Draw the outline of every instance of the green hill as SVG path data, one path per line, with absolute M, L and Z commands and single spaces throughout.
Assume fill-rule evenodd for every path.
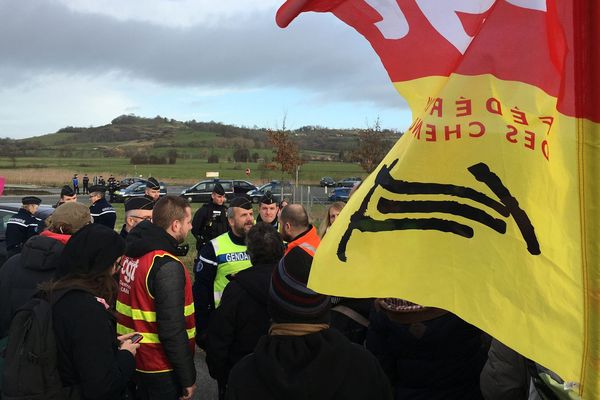
M 215 122 L 179 121 L 158 116 L 154 118 L 145 118 L 132 115 L 122 115 L 112 120 L 110 124 L 96 127 L 65 127 L 54 133 L 20 140 L 0 139 L 0 168 L 63 168 L 72 171 L 96 173 L 96 171 L 123 174 L 152 173 L 160 168 L 162 174 L 176 180 L 185 181 L 194 180 L 206 171 L 221 170 L 223 177 L 239 177 L 244 168 L 262 169 L 261 179 L 279 178 L 269 163 L 274 155 L 266 129 L 241 127 Z M 344 176 L 346 171 L 355 175 L 361 171 L 352 158 L 352 150 L 358 146 L 358 129 L 332 129 L 315 126 L 306 126 L 290 131 L 306 163 L 302 168 L 308 175 L 303 178 L 313 181 L 320 176 L 330 174 Z M 390 147 L 398 140 L 400 133 L 392 131 L 381 131 L 385 147 Z

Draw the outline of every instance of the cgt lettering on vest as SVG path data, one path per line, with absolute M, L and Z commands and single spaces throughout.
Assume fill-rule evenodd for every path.
M 123 276 L 125 283 L 131 283 L 135 278 L 135 272 L 139 265 L 139 259 L 132 259 L 128 257 L 123 257 L 121 263 L 122 267 L 121 268 L 121 275 Z
M 246 261 L 250 259 L 246 253 L 247 252 L 237 252 L 233 253 L 229 253 L 223 254 L 218 256 L 218 263 L 229 262 Z

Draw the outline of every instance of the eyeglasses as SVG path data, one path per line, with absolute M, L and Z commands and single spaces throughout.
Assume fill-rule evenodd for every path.
M 134 218 L 136 218 L 142 220 L 151 220 L 152 218 L 151 216 L 147 216 L 143 217 L 133 215 L 129 217 Z

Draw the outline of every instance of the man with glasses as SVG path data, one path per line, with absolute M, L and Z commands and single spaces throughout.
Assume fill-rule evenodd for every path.
M 90 193 L 89 197 L 91 202 L 90 209 L 91 216 L 93 217 L 94 223 L 98 223 L 106 226 L 113 230 L 116 222 L 116 211 L 112 206 L 105 198 L 106 187 L 101 185 L 95 185 L 90 188 Z
M 125 222 L 120 233 L 121 237 L 126 239 L 129 232 L 142 221 L 146 220 L 151 221 L 153 209 L 155 202 L 145 197 L 135 197 L 129 199 L 125 204 Z

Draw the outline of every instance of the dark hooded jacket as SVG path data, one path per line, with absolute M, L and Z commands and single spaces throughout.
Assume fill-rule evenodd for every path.
M 4 337 L 8 334 L 8 330 L 12 316 L 16 310 L 27 302 L 38 290 L 38 285 L 53 278 L 59 263 L 60 256 L 64 248 L 64 244 L 53 238 L 43 235 L 37 235 L 29 239 L 25 244 L 21 253 L 9 258 L 0 270 L 0 337 Z
M 209 325 L 206 362 L 211 376 L 221 382 L 226 382 L 231 368 L 242 358 L 253 351 L 260 337 L 267 334 L 270 324 L 270 318 L 267 305 L 271 274 L 277 264 L 264 264 L 253 266 L 234 275 L 229 276 L 230 282 L 225 289 L 219 306 L 212 314 Z
M 446 313 L 438 317 L 411 323 L 402 323 L 391 319 L 388 313 L 376 308 L 372 315 L 365 346 L 377 357 L 390 380 L 395 392 L 395 399 L 426 400 L 469 400 L 482 399 L 479 387 L 479 376 L 487 356 L 480 330 L 451 313 Z
M 240 361 L 231 371 L 226 398 L 230 400 L 246 399 L 279 400 L 331 400 L 335 399 L 344 400 L 362 399 L 376 400 L 392 398 L 389 382 L 374 356 L 363 348 L 350 342 L 335 329 L 326 329 L 315 333 L 302 336 L 265 336 L 261 338 L 254 352 Z
M 184 306 L 185 275 L 180 264 L 168 257 L 156 258 L 156 260 L 149 275 L 147 285 L 155 300 L 155 308 L 158 322 L 158 333 L 160 341 L 171 364 L 178 382 L 184 388 L 193 385 L 196 379 L 196 373 L 193 353 L 190 348 L 186 330 L 183 310 Z M 142 221 L 128 233 L 125 255 L 134 258 L 138 258 L 154 250 L 164 250 L 176 256 L 180 253 L 177 241 L 164 230 L 148 221 Z

